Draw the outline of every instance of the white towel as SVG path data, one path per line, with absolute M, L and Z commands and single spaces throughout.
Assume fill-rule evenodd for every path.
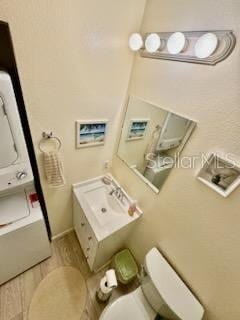
M 161 127 L 160 126 L 156 126 L 156 127 L 153 131 L 149 142 L 146 148 L 144 155 L 145 160 L 147 160 L 154 159 L 154 158 L 156 155 L 156 150 L 158 143 L 160 135 L 161 129 Z
M 43 152 L 43 162 L 45 173 L 46 178 L 49 185 L 53 187 L 59 187 L 64 185 L 65 183 L 63 164 L 60 154 L 58 151 L 51 151 L 49 152 Z

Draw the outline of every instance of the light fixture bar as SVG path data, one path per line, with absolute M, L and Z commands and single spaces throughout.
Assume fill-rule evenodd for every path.
M 214 65 L 226 59 L 232 52 L 236 44 L 236 38 L 232 30 L 214 30 L 212 31 L 194 31 L 172 32 L 167 32 L 147 33 L 142 37 L 138 34 L 142 39 L 141 46 L 139 41 L 138 49 L 133 51 L 140 51 L 140 55 L 145 58 L 159 59 L 202 64 L 209 65 Z

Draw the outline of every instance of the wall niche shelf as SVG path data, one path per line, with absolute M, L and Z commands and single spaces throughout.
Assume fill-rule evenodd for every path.
M 169 54 L 167 47 L 167 41 L 174 32 L 161 32 L 157 33 L 164 44 L 161 49 L 155 52 L 151 53 L 144 48 L 140 49 L 140 55 L 145 58 L 161 59 L 166 60 L 170 60 L 184 62 L 201 64 L 213 66 L 222 61 L 226 59 L 232 52 L 236 44 L 236 38 L 231 30 L 215 30 L 211 31 L 189 31 L 181 32 L 185 35 L 187 42 L 186 48 L 181 53 L 177 54 Z M 206 58 L 198 58 L 195 53 L 195 46 L 200 37 L 208 33 L 215 34 L 218 40 L 218 44 L 216 49 L 213 54 Z M 143 38 L 144 41 L 150 33 L 146 33 Z
M 218 193 L 225 198 L 229 196 L 236 188 L 240 186 L 240 167 L 234 162 L 224 158 L 220 157 L 216 154 L 211 154 L 201 169 L 197 176 L 197 179 Z

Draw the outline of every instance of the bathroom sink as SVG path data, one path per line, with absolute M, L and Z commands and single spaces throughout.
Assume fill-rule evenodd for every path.
M 94 214 L 99 224 L 99 225 L 103 226 L 109 223 L 114 219 L 118 219 L 120 214 L 124 215 L 125 213 L 123 209 L 118 202 L 114 195 L 110 195 L 109 192 L 108 188 L 105 186 L 99 186 L 98 188 L 91 190 L 85 192 L 86 201 Z
M 132 202 L 132 200 L 128 195 L 119 185 L 115 179 L 111 176 L 111 183 L 106 185 L 103 181 L 103 176 L 92 179 L 73 185 L 73 192 L 77 200 L 81 206 L 85 214 L 88 221 L 98 238 L 100 240 L 114 232 L 138 219 L 142 214 L 141 210 L 138 207 L 132 217 L 128 213 L 129 206 Z M 120 196 L 115 191 L 116 190 L 120 190 Z

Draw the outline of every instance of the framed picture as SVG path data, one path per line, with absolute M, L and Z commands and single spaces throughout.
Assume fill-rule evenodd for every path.
M 88 121 L 82 120 L 84 121 L 76 121 L 76 147 L 79 148 L 95 146 L 104 145 L 106 136 L 107 124 L 108 120 L 86 120 Z
M 228 197 L 240 184 L 240 167 L 238 167 L 236 163 L 233 162 L 228 159 L 224 159 L 213 153 L 207 160 L 198 174 L 197 177 L 200 181 L 224 197 Z
M 143 139 L 145 135 L 147 126 L 149 121 L 149 119 L 132 119 L 130 122 L 129 128 L 126 141 L 127 140 L 128 141 Z

